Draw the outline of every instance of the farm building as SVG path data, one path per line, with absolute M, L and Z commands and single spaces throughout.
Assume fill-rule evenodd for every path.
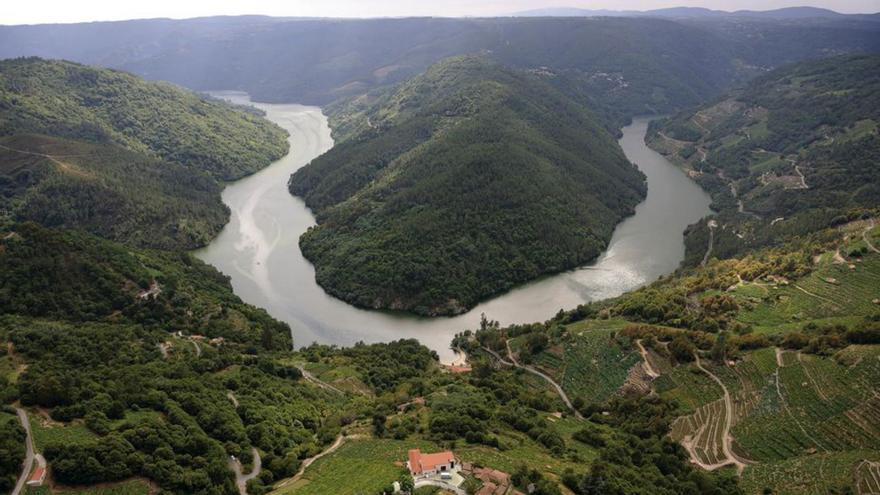
M 34 470 L 31 475 L 27 480 L 26 485 L 30 487 L 38 487 L 42 486 L 45 480 L 46 474 L 46 469 L 44 466 L 38 465 Z
M 445 472 L 450 472 L 456 468 L 456 461 L 452 452 L 448 451 L 428 454 L 421 453 L 420 449 L 412 449 L 408 451 L 408 460 L 407 465 L 413 477 L 418 477 L 429 476 Z

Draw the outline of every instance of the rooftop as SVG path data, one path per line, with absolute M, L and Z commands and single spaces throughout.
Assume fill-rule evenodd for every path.
M 408 457 L 410 469 L 416 475 L 426 471 L 434 470 L 437 465 L 448 464 L 455 460 L 452 451 L 446 451 L 428 454 L 424 454 L 418 449 L 410 449 L 408 452 Z

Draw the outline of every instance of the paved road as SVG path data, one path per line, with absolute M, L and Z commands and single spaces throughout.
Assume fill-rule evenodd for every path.
M 414 487 L 418 489 L 425 486 L 434 486 L 454 493 L 457 495 L 466 495 L 466 491 L 458 487 L 440 480 L 428 479 L 415 480 Z
M 559 384 L 554 381 L 551 377 L 536 369 L 519 363 L 514 357 L 511 349 L 509 345 L 509 338 L 505 343 L 508 355 L 509 361 L 505 360 L 497 353 L 487 347 L 482 348 L 492 355 L 501 363 L 508 366 L 514 366 L 527 371 L 540 377 L 553 386 L 557 393 L 566 405 L 573 413 L 578 418 L 583 418 L 580 412 L 574 407 L 566 393 Z
M 11 493 L 11 495 L 19 495 L 24 487 L 33 466 L 35 456 L 35 452 L 31 430 L 27 414 L 22 408 L 16 408 L 16 410 L 22 425 L 26 432 L 26 456 L 23 465 L 22 472 L 14 489 Z
M 230 459 L 229 462 L 230 469 L 232 469 L 236 477 L 236 483 L 238 487 L 240 495 L 247 495 L 247 482 L 259 475 L 261 471 L 261 459 L 259 453 L 256 448 L 252 448 L 253 460 L 253 470 L 248 474 L 243 474 L 241 464 L 238 459 Z
M 562 387 L 549 376 L 538 370 L 529 366 L 520 364 L 515 358 L 509 345 L 509 338 L 505 343 L 509 358 L 513 363 L 516 366 L 542 378 L 554 387 L 560 397 L 566 405 L 573 413 L 576 417 L 581 419 L 583 418 L 580 412 L 575 408 Z

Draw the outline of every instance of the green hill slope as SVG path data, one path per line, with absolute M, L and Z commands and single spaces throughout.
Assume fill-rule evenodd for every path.
M 586 108 L 536 78 L 508 70 L 476 56 L 438 62 L 425 73 L 367 103 L 346 106 L 333 118 L 344 141 L 293 175 L 289 189 L 315 210 L 319 225 L 302 236 L 300 244 L 305 255 L 316 265 L 318 282 L 333 295 L 362 306 L 408 310 L 422 314 L 455 314 L 472 306 L 481 299 L 538 276 L 583 264 L 598 255 L 609 239 L 614 227 L 644 196 L 643 176 L 626 160 L 620 148 Z
M 0 61 L 0 98 L 4 110 L 0 116 L 0 135 L 20 133 L 36 133 L 82 140 L 115 143 L 130 149 L 207 172 L 219 180 L 232 180 L 254 172 L 284 154 L 287 147 L 283 130 L 253 114 L 234 110 L 224 103 L 210 100 L 168 83 L 148 82 L 127 73 L 66 62 L 29 58 Z
M 211 267 L 184 253 L 133 249 L 83 233 L 58 231 L 27 222 L 2 227 L 0 245 L 0 313 L 74 322 L 136 323 L 153 328 L 199 333 L 214 337 L 221 336 L 241 342 L 260 343 L 264 332 L 269 332 L 279 348 L 288 348 L 290 336 L 287 326 L 271 318 L 263 311 L 244 304 L 233 294 L 227 278 Z
M 587 304 L 542 323 L 501 328 L 492 325 L 457 336 L 455 343 L 466 351 L 474 363 L 487 347 L 506 355 L 507 343 L 519 362 L 536 368 L 558 382 L 585 417 L 601 421 L 608 406 L 616 397 L 648 394 L 672 404 L 671 420 L 660 426 L 668 439 L 679 443 L 693 466 L 721 472 L 739 470 L 742 490 L 747 494 L 867 493 L 874 484 L 880 453 L 880 398 L 876 385 L 880 379 L 880 251 L 875 250 L 880 235 L 875 208 L 872 216 L 808 234 L 779 247 L 759 249 L 743 257 L 711 261 L 704 267 L 690 268 L 614 299 Z M 594 493 L 596 479 L 585 475 L 576 486 L 563 480 L 576 493 Z M 589 474 L 601 474 L 599 463 L 592 463 Z M 839 253 L 859 253 L 842 259 Z M 605 489 L 615 481 L 605 478 Z
M 0 61 L 0 211 L 17 220 L 33 220 L 49 227 L 78 228 L 114 240 L 145 247 L 169 249 L 189 249 L 205 245 L 227 222 L 228 212 L 221 201 L 218 181 L 238 178 L 262 168 L 288 150 L 284 131 L 253 113 L 205 98 L 169 84 L 147 82 L 125 73 L 64 62 L 31 58 Z
M 699 109 L 682 113 L 656 126 L 649 138 L 651 145 L 685 167 L 712 194 L 721 225 L 716 231 L 713 254 L 721 257 L 730 256 L 744 249 L 769 243 L 783 237 L 829 225 L 846 210 L 880 204 L 880 73 L 880 55 L 840 57 L 798 64 L 769 73 L 745 87 Z M 707 225 L 703 224 L 690 234 L 688 261 L 694 263 L 701 259 L 708 238 Z

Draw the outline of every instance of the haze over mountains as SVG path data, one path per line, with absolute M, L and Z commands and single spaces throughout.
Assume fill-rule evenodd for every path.
M 183 20 L 148 20 L 64 25 L 0 26 L 0 58 L 34 55 L 47 58 L 59 58 L 127 70 L 146 78 L 168 80 L 197 90 L 232 89 L 245 90 L 258 100 L 325 104 L 342 97 L 360 94 L 372 88 L 405 80 L 446 56 L 484 52 L 504 64 L 525 70 L 545 66 L 583 80 L 581 85 L 610 107 L 631 106 L 627 113 L 663 112 L 694 103 L 772 67 L 800 60 L 841 53 L 880 49 L 880 24 L 860 18 L 818 18 L 805 23 L 767 22 L 756 19 L 692 19 L 680 22 L 659 18 L 575 18 L 295 20 L 260 17 L 226 17 Z
M 880 21 L 880 17 L 876 12 L 861 14 L 845 14 L 829 9 L 813 7 L 790 7 L 764 11 L 754 10 L 742 10 L 732 11 L 716 10 L 699 7 L 673 7 L 650 10 L 616 10 L 590 9 L 571 7 L 557 7 L 528 10 L 514 13 L 513 16 L 524 17 L 601 17 L 605 16 L 616 17 L 665 17 L 682 19 L 691 18 L 712 18 L 735 17 L 776 20 L 840 19 L 844 18 Z

